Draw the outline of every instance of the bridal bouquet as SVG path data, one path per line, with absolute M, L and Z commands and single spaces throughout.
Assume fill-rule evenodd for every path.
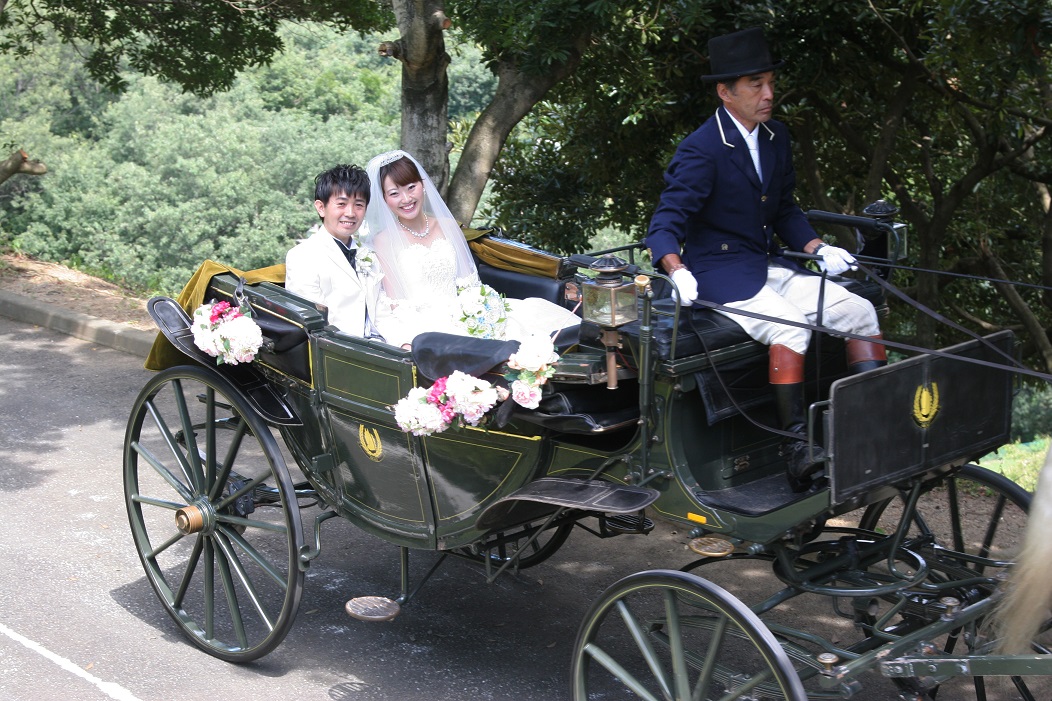
M 534 335 L 521 342 L 518 351 L 510 356 L 507 362 L 509 370 L 504 376 L 511 386 L 509 390 L 459 371 L 439 379 L 429 388 L 414 388 L 393 407 L 396 422 L 403 431 L 419 436 L 426 436 L 442 432 L 451 427 L 484 425 L 489 412 L 499 403 L 509 399 L 528 409 L 537 409 L 541 396 L 541 388 L 554 373 L 553 365 L 559 358 L 552 341 L 546 335 Z
M 507 318 L 506 304 L 503 296 L 488 285 L 459 288 L 457 299 L 461 315 L 455 322 L 470 336 L 480 338 L 504 340 Z
M 192 329 L 195 345 L 209 355 L 217 358 L 217 364 L 230 364 L 247 363 L 253 360 L 263 341 L 261 328 L 251 319 L 251 310 L 234 307 L 225 301 L 202 304 L 196 309 L 193 315 Z

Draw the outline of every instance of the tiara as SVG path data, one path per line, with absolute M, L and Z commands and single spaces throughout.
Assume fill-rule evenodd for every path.
M 372 161 L 376 162 L 377 168 L 380 168 L 390 164 L 404 157 L 408 157 L 408 155 L 405 151 L 399 150 L 395 150 L 386 152 L 375 157 Z

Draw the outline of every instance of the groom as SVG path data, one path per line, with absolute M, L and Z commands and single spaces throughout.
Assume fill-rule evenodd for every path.
M 338 165 L 315 178 L 315 206 L 323 225 L 312 235 L 298 244 L 287 253 L 285 286 L 287 290 L 327 308 L 329 324 L 348 334 L 365 337 L 378 337 L 373 323 L 376 318 L 382 273 L 375 256 L 367 249 L 358 247 L 355 236 L 364 221 L 370 195 L 370 181 L 365 171 L 354 165 Z

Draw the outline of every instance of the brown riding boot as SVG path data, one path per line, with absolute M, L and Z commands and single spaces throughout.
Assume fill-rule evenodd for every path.
M 886 347 L 881 343 L 857 339 L 846 339 L 845 346 L 848 369 L 851 374 L 856 374 L 887 365 Z M 882 335 L 878 334 L 872 337 L 878 340 L 882 339 Z
M 787 475 L 791 489 L 795 492 L 806 491 L 812 484 L 811 476 L 821 470 L 826 457 L 823 449 L 816 444 L 809 448 L 806 438 L 806 403 L 804 393 L 804 356 L 782 345 L 775 344 L 769 348 L 769 377 L 775 397 L 778 416 L 782 429 L 797 434 L 800 438 L 785 438 L 780 450 L 787 460 Z

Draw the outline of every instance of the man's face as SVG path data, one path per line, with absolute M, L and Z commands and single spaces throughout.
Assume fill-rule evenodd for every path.
M 315 206 L 326 230 L 332 235 L 340 239 L 347 245 L 352 235 L 357 232 L 364 220 L 367 204 L 363 194 L 349 195 L 341 191 L 335 194 L 326 202 L 315 200 Z
M 725 107 L 738 121 L 750 131 L 755 128 L 756 124 L 768 121 L 772 117 L 774 93 L 774 75 L 773 71 L 741 77 L 732 85 L 718 83 L 717 92 Z

